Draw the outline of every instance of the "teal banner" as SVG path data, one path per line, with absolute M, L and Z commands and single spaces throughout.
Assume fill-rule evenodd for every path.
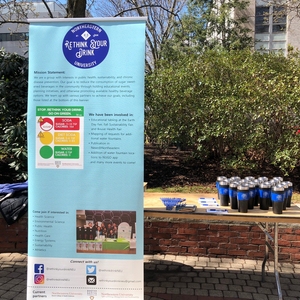
M 143 299 L 143 253 L 143 189 L 144 97 L 145 18 L 109 18 L 105 19 L 48 19 L 30 20 L 29 41 L 28 141 L 29 204 L 28 261 L 28 276 L 27 299 L 41 298 L 56 299 Z

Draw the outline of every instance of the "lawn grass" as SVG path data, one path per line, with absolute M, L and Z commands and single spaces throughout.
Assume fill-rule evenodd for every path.
M 151 192 L 170 193 L 217 193 L 217 191 L 215 187 L 211 186 L 186 186 L 188 187 L 180 186 L 174 186 L 176 187 L 171 187 L 165 188 L 161 187 L 153 188 L 147 188 L 147 192 Z

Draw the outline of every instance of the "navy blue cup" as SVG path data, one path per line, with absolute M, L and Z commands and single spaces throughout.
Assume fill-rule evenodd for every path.
M 253 182 L 255 186 L 255 191 L 254 202 L 254 206 L 258 206 L 259 202 L 259 182 L 257 179 L 253 181 Z
M 248 187 L 249 185 L 249 194 L 248 209 L 252 209 L 254 208 L 255 194 L 255 187 L 254 183 L 250 182 L 249 181 Z
M 258 179 L 260 183 L 267 182 L 268 180 L 268 178 L 264 176 L 259 177 Z
M 249 194 L 249 186 L 243 185 L 239 185 L 237 188 L 237 193 L 238 207 L 238 211 L 243 213 L 247 213 L 248 211 Z
M 282 181 L 283 183 L 283 178 L 279 176 L 275 177 L 272 178 L 275 179 L 279 185 Z
M 268 182 L 264 182 L 259 185 L 259 193 L 260 209 L 263 210 L 268 210 L 270 206 L 271 196 L 271 188 Z
M 229 186 L 229 197 L 231 209 L 238 209 L 237 191 L 237 188 L 238 184 L 236 182 L 232 182 Z
M 229 182 L 228 180 L 224 180 L 220 182 L 219 183 L 219 189 L 220 205 L 223 206 L 228 206 L 229 204 Z
M 293 183 L 289 181 L 287 181 L 289 188 L 288 186 L 287 200 L 286 207 L 290 207 L 291 206 L 291 202 L 293 191 Z
M 218 176 L 216 181 L 216 185 L 218 197 L 219 200 L 220 198 L 219 190 L 220 186 L 219 188 L 219 183 L 224 180 L 226 180 L 228 179 L 224 176 Z
M 283 210 L 284 199 L 285 195 L 285 189 L 283 185 L 277 185 L 271 188 L 271 199 L 273 204 L 272 209 L 273 207 L 273 213 L 276 214 L 282 214 Z
M 283 206 L 283 210 L 286 210 L 288 197 L 288 193 L 289 187 L 288 182 L 283 181 L 278 184 L 279 185 L 281 186 L 284 187 L 284 195 Z

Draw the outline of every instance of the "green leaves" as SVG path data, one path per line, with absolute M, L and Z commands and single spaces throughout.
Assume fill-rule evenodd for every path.
M 9 54 L 0 49 L 0 126 L 0 151 L 5 160 L 9 161 L 9 165 L 16 171 L 16 180 L 27 179 L 27 145 L 26 122 L 27 100 L 27 90 L 28 84 L 27 80 L 28 72 L 28 60 L 25 58 L 16 54 Z
M 217 50 L 208 50 L 196 57 L 187 56 L 178 61 L 168 64 L 161 65 L 153 74 L 147 76 L 147 91 L 146 105 L 149 109 L 146 113 L 146 132 L 150 140 L 162 144 L 168 145 L 172 143 L 180 144 L 195 149 L 196 155 L 204 159 L 213 156 L 224 162 L 224 166 L 239 168 L 255 165 L 272 164 L 278 167 L 286 174 L 294 169 L 299 161 L 300 137 L 295 134 L 296 128 L 300 128 L 300 87 L 299 83 L 300 73 L 299 55 L 295 54 L 287 58 L 281 55 L 253 53 L 249 50 L 237 50 L 233 51 Z

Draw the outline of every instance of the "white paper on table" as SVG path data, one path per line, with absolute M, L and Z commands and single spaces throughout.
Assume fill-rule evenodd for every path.
M 207 212 L 210 213 L 225 214 L 229 213 L 228 212 L 228 210 L 224 209 L 207 209 Z

